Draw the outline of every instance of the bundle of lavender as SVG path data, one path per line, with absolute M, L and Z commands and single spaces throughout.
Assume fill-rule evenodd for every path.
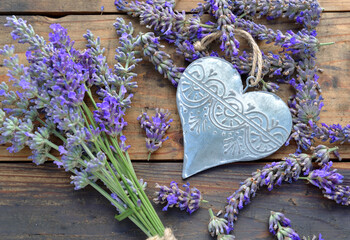
M 127 38 L 120 37 L 121 46 L 117 48 L 116 59 L 118 63 L 113 69 L 109 68 L 103 55 L 104 50 L 100 45 L 100 39 L 95 37 L 89 30 L 84 37 L 88 42 L 86 50 L 79 51 L 74 48 L 74 43 L 67 34 L 67 30 L 58 24 L 52 24 L 48 42 L 34 32 L 33 28 L 24 21 L 13 16 L 8 18 L 5 26 L 12 28 L 12 37 L 20 43 L 29 44 L 26 54 L 29 66 L 20 65 L 18 56 L 14 54 L 14 47 L 5 46 L 0 52 L 5 57 L 4 64 L 9 70 L 8 75 L 13 84 L 14 91 L 9 89 L 4 81 L 0 86 L 0 93 L 2 100 L 2 107 L 0 111 L 0 144 L 10 144 L 9 152 L 17 152 L 27 146 L 32 150 L 33 154 L 30 158 L 37 164 L 41 164 L 51 158 L 57 166 L 72 173 L 71 179 L 76 191 L 90 185 L 98 191 L 114 205 L 118 212 L 116 219 L 121 220 L 128 218 L 138 226 L 148 237 L 157 236 L 162 236 L 170 231 L 165 229 L 144 191 L 146 184 L 136 176 L 127 151 L 129 147 L 126 143 L 126 138 L 121 131 L 128 123 L 123 119 L 126 109 L 130 107 L 132 95 L 129 91 L 138 86 L 133 80 L 136 74 L 132 72 L 139 59 L 135 57 L 134 49 L 136 45 Z M 99 100 L 95 101 L 92 94 L 98 94 Z M 57 150 L 61 157 L 52 152 Z M 99 186 L 98 182 L 104 183 L 104 187 Z M 93 106 L 94 110 L 90 110 L 89 106 Z

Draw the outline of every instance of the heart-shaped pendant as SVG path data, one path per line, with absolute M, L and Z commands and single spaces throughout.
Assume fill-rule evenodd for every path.
M 184 144 L 184 160 L 182 177 L 186 178 L 206 169 L 220 165 L 240 161 L 251 161 L 263 158 L 270 155 L 279 149 L 285 142 L 289 136 L 292 126 L 292 118 L 288 107 L 277 95 L 267 92 L 252 92 L 244 93 L 241 78 L 237 70 L 233 68 L 232 64 L 220 58 L 212 57 L 205 57 L 195 61 L 188 66 L 181 77 L 177 90 L 177 105 L 183 130 Z

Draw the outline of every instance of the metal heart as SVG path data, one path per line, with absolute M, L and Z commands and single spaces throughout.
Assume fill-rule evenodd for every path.
M 267 92 L 253 92 L 243 93 L 243 85 L 239 74 L 232 64 L 220 58 L 212 57 L 205 57 L 195 61 L 188 66 L 182 75 L 177 91 L 177 105 L 181 120 L 184 140 L 184 150 L 183 179 L 206 169 L 220 165 L 240 161 L 251 161 L 267 157 L 279 149 L 285 142 L 290 134 L 292 126 L 292 118 L 288 107 L 277 95 Z

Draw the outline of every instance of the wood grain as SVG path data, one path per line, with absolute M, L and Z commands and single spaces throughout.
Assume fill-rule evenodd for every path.
M 1 163 L 0 174 L 0 236 L 1 240 L 24 239 L 40 240 L 45 239 L 55 240 L 78 239 L 84 240 L 121 239 L 145 239 L 144 235 L 129 221 L 118 222 L 114 219 L 115 209 L 111 204 L 90 187 L 79 191 L 74 191 L 69 179 L 69 174 L 51 164 L 37 167 L 29 163 L 21 163 L 11 164 Z M 235 226 L 236 239 L 243 240 L 273 240 L 268 231 L 268 218 L 270 211 L 282 211 L 291 219 L 293 228 L 301 235 L 308 235 L 322 233 L 324 239 L 348 240 L 350 233 L 350 209 L 323 198 L 319 189 L 300 181 L 292 184 L 284 184 L 270 192 L 265 189 L 261 190 L 248 206 L 243 209 Z M 262 167 L 263 162 L 244 164 L 231 164 L 201 173 L 190 179 L 190 184 L 201 190 L 208 203 L 192 215 L 173 209 L 167 212 L 161 212 L 162 206 L 156 206 L 157 211 L 164 224 L 172 228 L 179 240 L 212 239 L 207 232 L 208 214 L 207 209 L 211 207 L 217 212 L 225 206 L 225 200 L 238 186 L 239 182 L 250 176 L 251 172 Z M 138 176 L 148 182 L 147 195 L 151 197 L 155 190 L 154 186 L 155 182 L 168 185 L 172 179 L 181 183 L 181 163 L 147 163 L 139 162 L 134 164 Z M 349 164 L 333 164 L 348 180 L 344 183 L 349 185 L 350 173 Z
M 350 101 L 348 80 L 350 65 L 350 27 L 350 13 L 325 13 L 318 29 L 320 42 L 336 41 L 334 45 L 321 48 L 318 57 L 318 65 L 325 70 L 319 81 L 322 87 L 325 106 L 321 114 L 321 121 L 328 124 L 337 123 L 345 125 L 350 123 Z M 132 108 L 127 111 L 126 119 L 129 124 L 126 130 L 127 141 L 133 146 L 130 150 L 132 159 L 137 160 L 146 159 L 147 153 L 144 142 L 144 133 L 140 128 L 136 119 L 143 109 L 147 109 L 152 113 L 156 107 L 169 109 L 172 114 L 174 121 L 168 132 L 170 138 L 159 151 L 152 155 L 152 159 L 161 160 L 181 160 L 183 156 L 183 145 L 182 132 L 176 106 L 175 98 L 176 90 L 169 82 L 156 72 L 150 63 L 142 61 L 137 68 L 138 75 L 137 79 L 139 87 L 135 92 Z M 96 36 L 101 36 L 103 46 L 107 49 L 108 63 L 114 64 L 114 50 L 118 43 L 116 34 L 112 25 L 116 17 L 120 17 L 121 15 L 97 15 L 89 16 L 79 15 L 73 16 L 72 15 L 57 19 L 39 16 L 23 16 L 27 21 L 32 24 L 37 33 L 44 36 L 48 36 L 50 23 L 59 23 L 66 27 L 72 39 L 76 41 L 76 48 L 84 48 L 85 42 L 82 36 L 88 27 Z M 25 57 L 26 45 L 16 44 L 10 37 L 10 30 L 2 26 L 6 21 L 4 16 L 0 16 L 0 32 L 1 36 L 0 45 L 14 44 L 21 60 L 24 61 Z M 24 150 L 17 154 L 10 154 L 5 150 L 7 146 L 0 146 L 0 161 L 25 161 L 29 155 L 29 150 Z M 269 158 L 274 159 L 279 159 L 295 151 L 295 145 L 291 144 L 291 146 L 282 148 Z M 297 25 L 292 25 L 286 20 L 268 24 L 270 28 L 286 30 L 292 26 L 294 30 Z M 171 54 L 177 65 L 186 66 L 184 59 L 175 55 L 173 46 L 166 46 L 165 51 Z M 288 86 L 283 86 L 277 94 L 286 101 L 292 93 Z M 344 158 L 350 158 L 350 151 L 349 144 L 340 147 L 340 152 Z M 127 16 L 123 16 L 126 20 L 134 23 L 136 31 L 148 31 L 144 27 L 140 27 L 136 20 Z M 7 81 L 6 69 L 0 65 L 0 81 Z M 272 49 L 269 45 L 260 43 L 261 49 L 266 50 Z
M 114 0 L 77 0 L 73 1 L 67 0 L 15 0 L 17 1 L 9 0 L 2 0 L 0 7 L 0 13 L 5 14 L 13 13 L 18 14 L 24 13 L 28 14 L 32 14 L 53 15 L 60 16 L 70 14 L 97 14 L 101 13 L 101 7 L 104 6 L 104 13 L 118 13 L 114 4 Z M 324 8 L 326 12 L 331 11 L 350 11 L 350 0 L 340 0 L 336 1 L 328 0 L 319 0 L 320 5 Z M 188 12 L 195 8 L 199 2 L 203 2 L 204 1 L 190 0 L 178 0 L 176 8 L 178 10 L 184 10 Z

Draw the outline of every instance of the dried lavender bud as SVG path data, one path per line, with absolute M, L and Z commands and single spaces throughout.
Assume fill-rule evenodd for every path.
M 284 216 L 285 215 L 279 212 L 275 212 L 271 211 L 271 214 L 269 220 L 269 230 L 273 235 L 277 237 L 278 240 L 288 239 L 299 240 L 300 240 L 300 238 L 298 234 L 291 228 L 290 220 Z
M 74 170 L 75 175 L 73 176 L 71 176 L 71 184 L 73 184 L 75 185 L 74 189 L 77 190 L 79 190 L 86 187 L 92 181 L 96 181 L 96 177 L 95 177 L 87 172 L 83 170 L 82 171 Z
M 312 238 L 303 236 L 302 240 L 326 240 L 322 238 L 322 234 L 318 234 L 320 235 L 318 237 L 314 235 Z
M 112 192 L 111 197 L 119 204 L 117 205 L 112 202 L 111 203 L 112 205 L 116 207 L 116 208 L 120 215 L 123 212 L 118 205 L 124 206 L 122 207 L 126 209 L 128 208 L 126 204 L 119 198 L 117 194 L 113 193 Z
M 67 151 L 61 148 L 61 155 L 62 153 L 61 163 L 55 162 L 56 164 L 60 166 L 60 165 L 64 167 L 65 171 L 70 171 L 76 168 L 79 168 L 80 166 L 79 160 L 82 159 L 83 153 L 82 147 L 80 146 L 76 146 L 72 147 L 70 146 Z
M 105 169 L 106 162 L 107 160 L 106 156 L 103 152 L 99 151 L 96 156 L 95 158 L 91 159 L 90 160 L 86 162 L 86 171 L 90 173 L 94 173 L 95 172 L 100 171 L 103 169 Z
M 160 190 L 155 193 L 156 197 L 152 200 L 157 204 L 166 204 L 162 211 L 167 211 L 169 207 L 177 207 L 182 211 L 186 211 L 190 214 L 194 212 L 199 208 L 202 201 L 202 197 L 200 191 L 194 187 L 190 190 L 190 184 L 188 183 L 183 185 L 185 188 L 185 192 L 179 188 L 177 183 L 173 181 L 170 183 L 170 187 L 165 186 L 161 186 L 157 183 L 156 186 Z
M 164 138 L 166 131 L 170 128 L 170 124 L 173 120 L 172 119 L 168 119 L 171 113 L 167 110 L 161 109 L 156 108 L 156 115 L 150 118 L 146 112 L 145 112 L 138 117 L 137 120 L 140 121 L 141 128 L 143 128 L 146 132 L 146 148 L 147 148 L 149 152 L 148 161 L 149 159 L 151 154 L 159 149 L 164 141 L 168 140 L 168 137 Z
M 227 224 L 227 220 L 223 218 L 220 218 L 214 215 L 212 209 L 209 209 L 210 220 L 208 226 L 208 230 L 212 237 L 223 235 L 226 231 L 228 227 Z
M 350 186 L 336 185 L 333 190 L 328 192 L 323 191 L 324 196 L 329 199 L 332 200 L 334 200 L 337 204 L 346 205 L 346 206 L 350 205 Z
M 217 240 L 234 240 L 235 238 L 235 236 L 234 235 L 230 235 L 220 234 L 217 236 Z

